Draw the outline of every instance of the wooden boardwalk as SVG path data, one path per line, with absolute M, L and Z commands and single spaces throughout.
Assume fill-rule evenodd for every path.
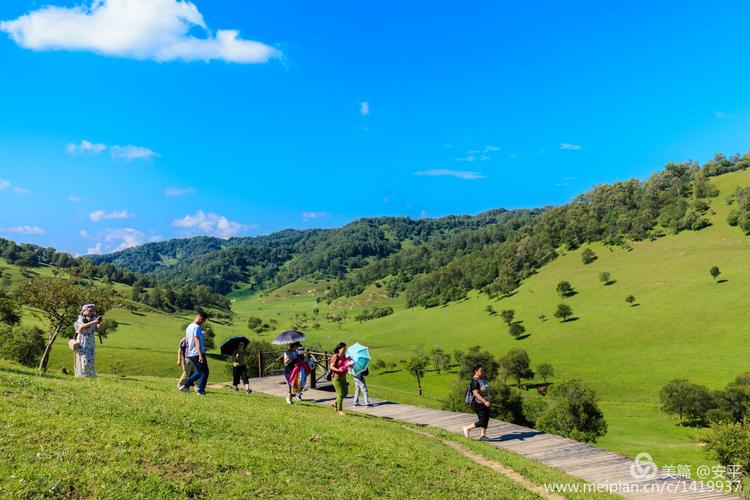
M 497 420 L 491 418 L 487 433 L 488 439 L 486 443 L 515 453 L 582 479 L 590 483 L 604 487 L 614 485 L 614 492 L 626 498 L 649 499 L 663 498 L 678 499 L 720 499 L 737 498 L 725 493 L 711 491 L 700 482 L 670 478 L 665 471 L 659 470 L 653 478 L 636 479 L 631 472 L 635 460 L 596 447 L 547 433 Z M 418 425 L 433 427 L 460 434 L 463 427 L 475 421 L 475 415 L 425 408 L 403 404 L 371 399 L 372 407 L 351 408 L 351 396 L 345 403 L 346 410 Z M 287 391 L 283 376 L 250 379 L 251 388 L 257 392 L 284 397 Z M 316 390 L 305 391 L 304 396 L 306 402 L 322 404 L 328 404 L 335 399 L 335 394 L 320 387 Z M 479 431 L 473 431 L 475 437 Z

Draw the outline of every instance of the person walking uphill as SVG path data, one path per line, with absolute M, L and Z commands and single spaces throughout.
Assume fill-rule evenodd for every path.
M 471 406 L 478 416 L 478 420 L 474 424 L 464 427 L 463 430 L 465 437 L 469 438 L 470 431 L 475 428 L 480 428 L 480 439 L 485 439 L 489 419 L 490 399 L 490 395 L 489 386 L 484 374 L 484 367 L 481 365 L 474 365 L 474 373 L 469 388 L 470 395 L 466 396 L 471 399 Z
M 186 338 L 184 336 L 179 343 L 178 352 L 177 365 L 182 368 L 182 373 L 178 381 L 177 386 L 178 388 L 184 384 L 188 378 L 192 375 L 195 370 L 195 366 L 187 356 L 188 343 Z
M 178 387 L 179 391 L 188 392 L 191 385 L 196 385 L 196 394 L 200 396 L 204 396 L 209 374 L 209 370 L 205 354 L 205 346 L 203 336 L 202 326 L 208 317 L 207 313 L 203 312 L 199 312 L 192 323 L 186 329 L 185 337 L 188 345 L 187 352 L 188 359 L 195 365 L 196 369 L 192 375 L 186 380 L 184 384 Z
M 359 401 L 360 393 L 362 394 L 364 401 L 364 405 L 369 407 L 373 405 L 369 402 L 368 391 L 366 382 L 366 378 L 369 374 L 369 369 L 366 369 L 357 373 L 353 373 L 353 378 L 355 386 L 354 400 L 352 406 L 355 407 L 360 407 Z
M 238 386 L 241 379 L 244 384 L 246 393 L 250 395 L 251 391 L 249 384 L 246 360 L 246 346 L 244 342 L 240 342 L 232 355 L 233 383 L 235 391 L 238 391 Z
M 348 384 L 346 377 L 350 364 L 350 360 L 345 357 L 346 344 L 341 342 L 334 348 L 334 355 L 331 359 L 329 366 L 332 376 L 332 383 L 335 389 L 337 396 L 334 406 L 339 416 L 346 415 L 343 411 L 343 402 L 348 393 Z
M 83 306 L 80 314 L 74 325 L 76 336 L 75 362 L 74 371 L 76 377 L 96 377 L 95 362 L 95 347 L 96 343 L 95 336 L 97 330 L 101 324 L 103 318 L 96 316 L 95 304 L 88 304 Z
M 288 392 L 286 398 L 286 404 L 292 404 L 292 399 L 294 391 L 294 386 L 296 382 L 296 376 L 292 377 L 293 371 L 295 374 L 299 359 L 299 353 L 298 351 L 301 344 L 298 342 L 292 342 L 283 354 L 284 377 L 288 387 Z

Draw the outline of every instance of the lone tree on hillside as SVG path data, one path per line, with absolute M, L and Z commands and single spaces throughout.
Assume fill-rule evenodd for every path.
M 515 315 L 515 311 L 511 309 L 509 310 L 503 310 L 500 314 L 502 319 L 509 325 L 513 322 Z
M 599 273 L 599 280 L 605 285 L 609 285 L 611 282 L 611 275 L 610 273 L 605 271 L 606 272 L 603 272 Z
M 607 425 L 602 412 L 597 405 L 597 397 L 594 391 L 585 385 L 582 381 L 574 379 L 567 381 L 555 386 L 550 392 L 548 405 L 536 423 L 536 427 L 542 431 L 556 434 L 576 440 L 587 442 L 595 442 L 597 438 L 605 435 L 607 431 Z
M 19 324 L 22 318 L 22 312 L 19 304 L 14 300 L 6 296 L 0 291 L 0 323 L 4 323 L 11 326 Z
M 684 379 L 674 379 L 667 383 L 660 391 L 660 400 L 662 404 L 662 409 L 666 414 L 677 415 L 681 423 L 684 417 L 688 417 L 692 421 L 704 421 L 707 412 L 713 404 L 713 399 L 707 388 L 690 382 Z
M 442 370 L 448 367 L 450 362 L 450 354 L 445 353 L 441 347 L 437 346 L 431 350 L 431 358 L 434 370 L 439 375 L 442 371 Z
M 416 378 L 418 390 L 418 395 L 421 396 L 422 392 L 421 380 L 424 376 L 427 363 L 427 358 L 423 355 L 419 354 L 412 358 L 407 364 L 407 368 L 410 374 Z
M 524 326 L 520 323 L 513 323 L 509 325 L 509 331 L 510 335 L 514 337 L 517 341 L 520 336 L 524 334 L 526 330 Z
M 626 297 L 625 300 L 631 307 L 635 305 L 634 304 L 636 300 L 636 298 L 631 294 Z
M 548 363 L 543 363 L 537 366 L 537 373 L 543 380 L 545 384 L 549 381 L 547 380 L 553 376 L 554 376 L 554 369 L 552 365 Z
M 495 309 L 494 308 L 491 304 L 489 304 L 485 307 L 485 311 L 490 315 L 495 315 L 496 313 Z
M 48 322 L 48 336 L 45 348 L 39 363 L 39 371 L 46 371 L 51 350 L 54 343 L 61 331 L 73 324 L 76 320 L 83 304 L 94 303 L 100 315 L 116 305 L 118 301 L 116 294 L 111 288 L 107 288 L 92 286 L 83 286 L 70 279 L 44 278 L 37 278 L 25 282 L 22 286 L 19 296 L 22 303 L 33 310 L 35 315 Z
M 559 304 L 556 311 L 554 312 L 554 316 L 560 319 L 564 322 L 568 320 L 569 318 L 573 316 L 573 312 L 571 307 L 566 304 Z
M 521 386 L 521 379 L 533 379 L 534 373 L 529 365 L 531 365 L 529 356 L 527 352 L 520 348 L 515 348 L 510 351 L 504 357 L 500 359 L 500 366 L 508 375 L 516 380 L 517 386 Z
M 721 273 L 719 268 L 718 266 L 714 266 L 710 268 L 710 274 L 714 280 L 715 282 Z
M 562 280 L 558 283 L 556 287 L 557 292 L 561 298 L 565 298 L 574 295 L 575 291 L 572 285 L 567 281 Z
M 118 329 L 119 324 L 116 320 L 109 318 L 105 318 L 102 322 L 97 329 L 96 334 L 100 341 L 100 344 L 102 344 L 104 339 L 108 337 L 110 333 Z
M 581 256 L 583 264 L 586 265 L 594 262 L 598 258 L 594 252 L 590 248 L 586 248 L 582 253 Z

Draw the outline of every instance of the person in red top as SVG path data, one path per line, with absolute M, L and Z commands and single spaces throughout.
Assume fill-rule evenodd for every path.
M 346 344 L 341 341 L 334 349 L 334 354 L 330 361 L 329 368 L 332 373 L 332 383 L 335 389 L 337 396 L 334 406 L 339 416 L 346 415 L 343 411 L 343 402 L 348 393 L 348 383 L 346 379 L 346 374 L 351 364 L 351 360 L 345 356 Z

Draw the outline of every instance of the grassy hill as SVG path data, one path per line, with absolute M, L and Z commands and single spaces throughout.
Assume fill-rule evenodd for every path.
M 100 377 L 92 381 L 57 375 L 37 376 L 30 371 L 0 360 L 0 450 L 0 497 L 98 497 L 105 498 L 244 497 L 294 496 L 348 498 L 376 497 L 419 498 L 541 498 L 505 475 L 484 468 L 435 439 L 411 432 L 401 424 L 364 416 L 339 417 L 329 409 L 313 405 L 285 405 L 280 398 L 254 394 L 249 396 L 211 387 L 205 399 L 176 392 L 170 380 L 151 377 Z M 512 468 L 536 484 L 580 481 L 502 450 L 440 433 L 499 463 Z
M 410 358 L 416 348 L 428 351 L 437 344 L 449 352 L 478 344 L 500 356 L 515 346 L 527 349 L 534 365 L 549 361 L 557 371 L 556 380 L 580 378 L 597 390 L 610 429 L 599 445 L 632 456 L 644 450 L 652 453 L 658 464 L 707 464 L 699 442 L 700 430 L 679 426 L 659 409 L 658 391 L 669 379 L 687 378 L 715 389 L 722 388 L 738 374 L 750 370 L 750 346 L 747 341 L 750 321 L 747 298 L 750 294 L 750 237 L 725 222 L 730 208 L 725 200 L 739 186 L 750 186 L 750 169 L 710 178 L 721 194 L 710 200 L 710 227 L 630 244 L 631 248 L 590 245 L 599 257 L 593 264 L 583 265 L 579 250 L 565 253 L 525 280 L 512 296 L 496 301 L 472 291 L 467 299 L 431 309 L 405 308 L 403 296 L 390 300 L 382 287 L 371 285 L 360 295 L 331 301 L 320 300 L 335 280 L 302 279 L 273 291 L 258 294 L 247 288 L 230 294 L 236 316 L 232 324 L 216 324 L 217 341 L 234 334 L 257 336 L 245 327 L 248 316 L 278 320 L 279 330 L 303 323 L 311 341 L 330 349 L 339 340 L 369 344 L 374 356 L 393 362 Z M 97 368 L 102 373 L 178 377 L 174 351 L 190 314 L 168 315 L 144 307 L 139 311 L 111 311 L 121 326 L 97 351 Z M 417 397 L 414 379 L 398 365 L 370 376 L 371 391 L 381 397 L 428 406 L 440 406 L 455 379 L 455 373 L 426 374 L 423 397 Z M 498 316 L 491 316 L 484 310 L 489 303 L 497 310 L 514 309 L 530 335 L 522 340 L 514 341 Z M 577 320 L 562 323 L 552 317 L 556 305 L 563 301 L 554 291 L 559 280 L 570 280 L 578 293 L 564 301 L 572 307 Z M 394 315 L 360 324 L 352 318 L 366 307 L 392 305 Z M 53 351 L 50 366 L 55 371 L 72 365 L 72 354 L 60 342 Z M 227 376 L 216 358 L 212 362 L 212 380 L 225 380 Z M 707 272 L 712 265 L 720 266 L 724 283 L 715 283 Z M 611 273 L 614 283 L 605 287 L 597 277 L 603 270 Z M 14 281 L 20 278 L 19 269 L 0 263 Z M 631 293 L 639 305 L 631 308 L 624 300 Z M 348 315 L 341 323 L 328 320 L 326 316 Z M 270 341 L 274 331 L 256 337 Z M 41 268 L 38 272 L 50 274 L 51 268 Z
M 610 428 L 600 445 L 631 456 L 648 450 L 659 464 L 706 463 L 696 430 L 679 426 L 659 409 L 658 392 L 669 379 L 686 378 L 716 389 L 722 388 L 738 374 L 750 370 L 750 309 L 746 306 L 750 290 L 750 238 L 726 222 L 729 209 L 725 199 L 738 186 L 750 186 L 750 170 L 712 178 L 721 195 L 711 200 L 710 227 L 632 244 L 632 249 L 589 245 L 599 257 L 593 264 L 583 265 L 579 250 L 563 255 L 526 280 L 514 295 L 498 301 L 473 292 L 467 300 L 432 309 L 405 309 L 400 300 L 390 301 L 397 312 L 388 317 L 359 324 L 350 319 L 365 306 L 358 297 L 332 303 L 332 310 L 350 310 L 350 317 L 340 329 L 323 321 L 320 331 L 311 331 L 311 339 L 327 345 L 339 340 L 365 342 L 377 356 L 391 360 L 408 359 L 418 347 L 427 351 L 436 344 L 450 351 L 477 344 L 499 355 L 517 346 L 527 350 L 534 364 L 553 363 L 558 379 L 580 378 L 597 389 Z M 425 397 L 417 398 L 413 378 L 401 370 L 388 370 L 371 378 L 372 390 L 391 398 L 438 406 L 454 376 L 429 374 L 425 381 Z M 320 308 L 323 315 L 329 309 L 315 302 L 314 294 L 290 295 L 283 290 L 265 295 L 240 296 L 232 307 L 242 316 L 257 315 L 265 318 Z M 519 341 L 513 340 L 498 316 L 490 316 L 484 309 L 490 303 L 497 311 L 513 308 L 531 336 Z M 568 302 L 578 319 L 564 323 L 551 317 L 558 303 Z M 570 280 L 578 294 L 563 301 L 554 291 L 559 280 Z M 720 266 L 725 283 L 715 283 L 708 272 L 712 265 Z M 605 287 L 597 278 L 601 271 L 610 272 L 615 283 Z M 623 299 L 633 293 L 638 305 L 631 308 Z M 371 303 L 388 303 L 381 298 Z M 550 319 L 541 322 L 541 313 Z

